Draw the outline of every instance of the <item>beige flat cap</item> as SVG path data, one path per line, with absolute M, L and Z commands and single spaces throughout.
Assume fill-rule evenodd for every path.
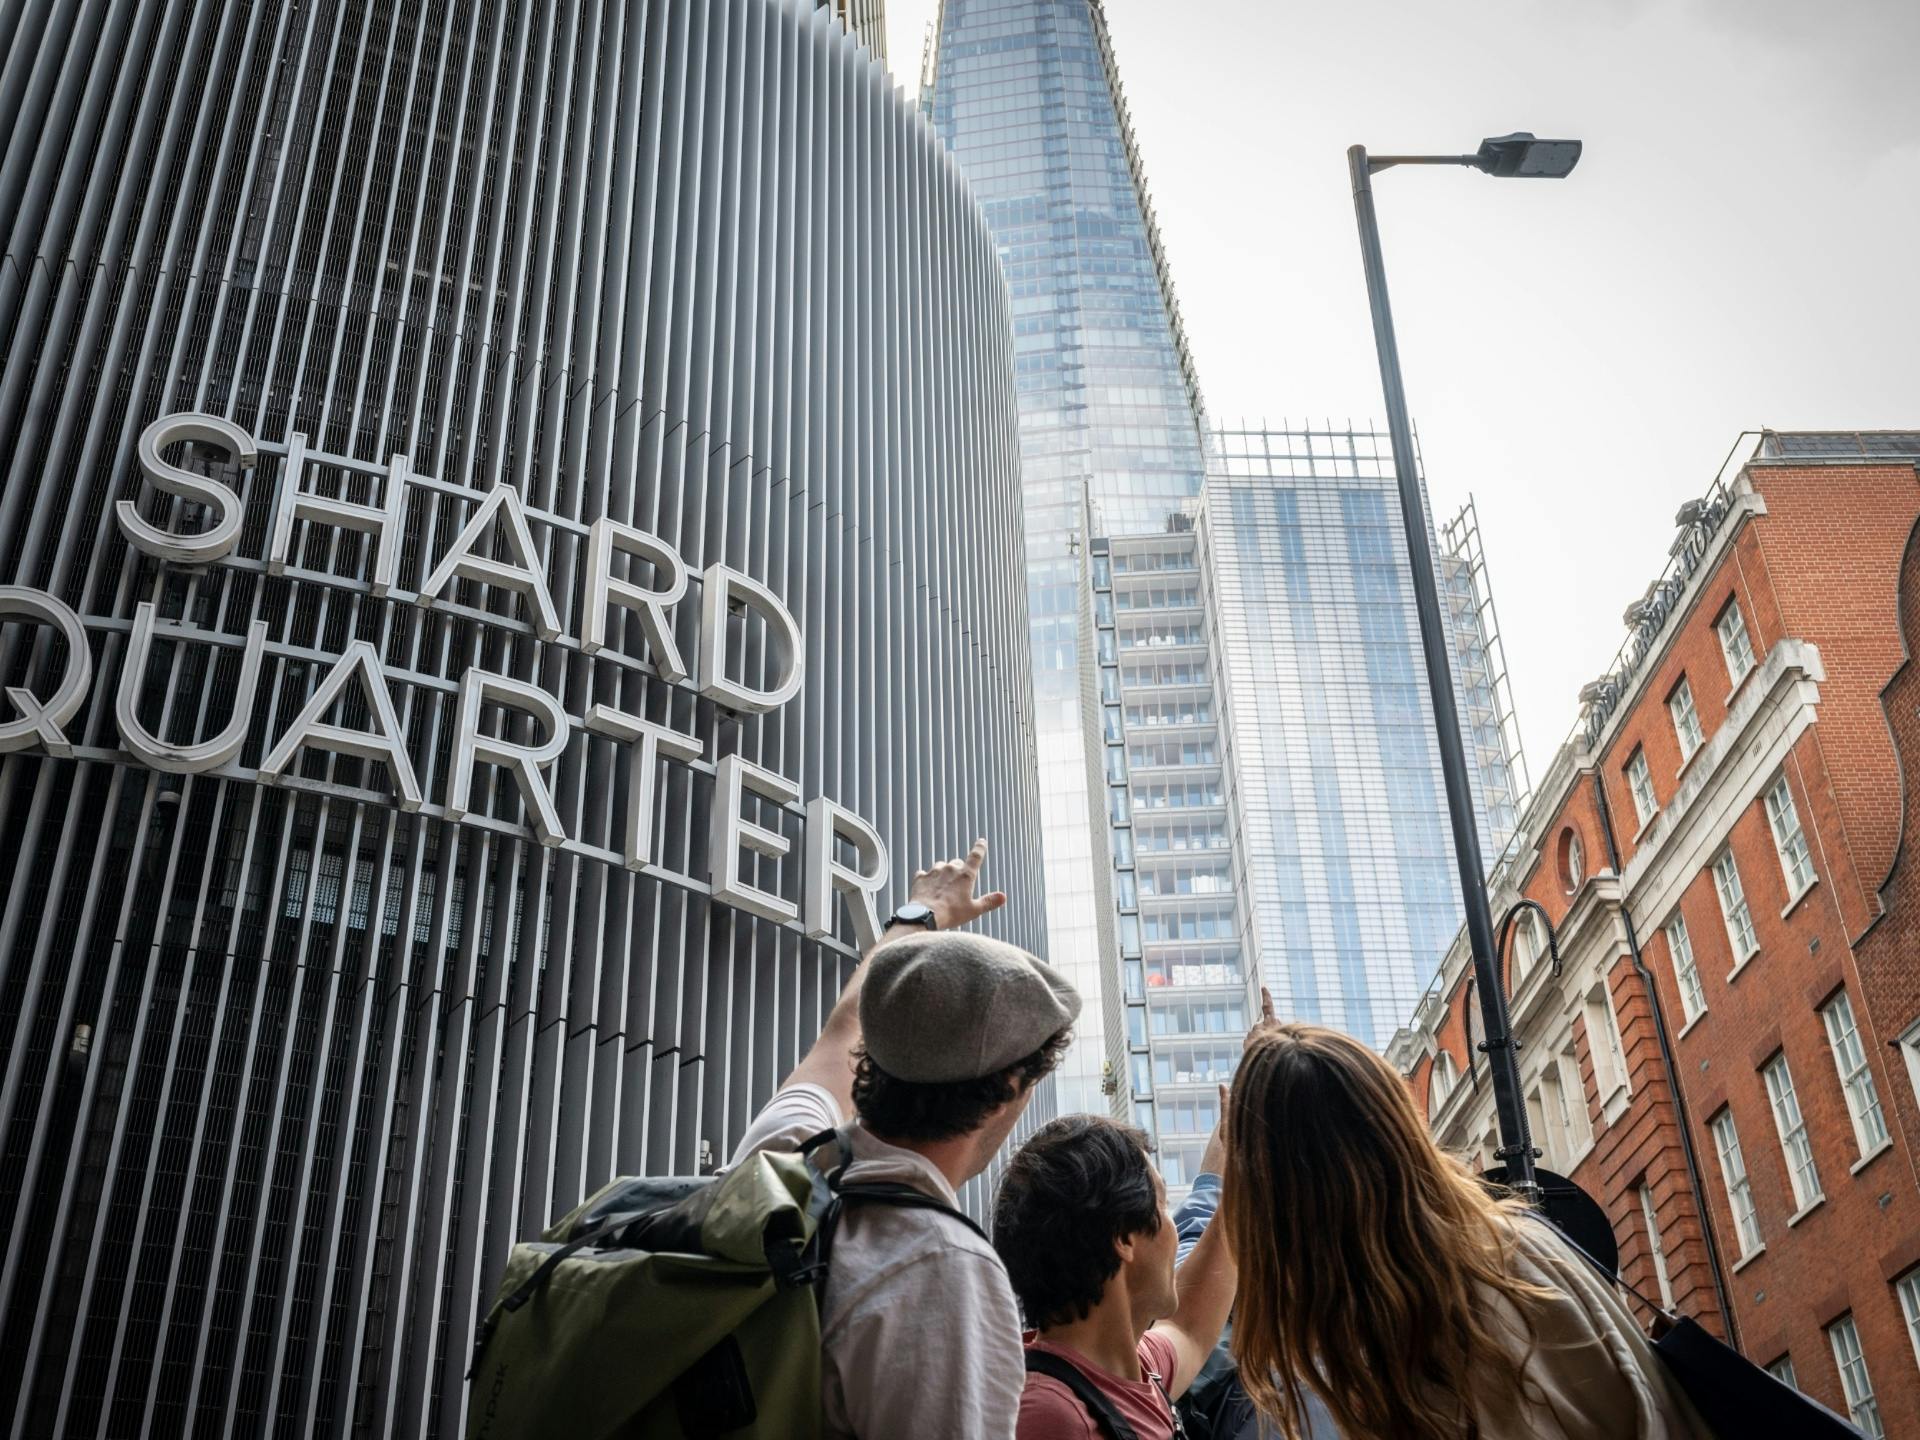
M 1051 1036 L 1075 1022 L 1083 1003 L 1073 984 L 1043 961 L 1018 947 L 983 936 L 957 931 L 910 937 L 885 944 L 872 954 L 860 999 L 860 1015 L 866 1052 L 877 1066 L 898 1079 L 918 1083 L 949 1083 L 981 1078 L 1002 1071 L 1041 1048 Z

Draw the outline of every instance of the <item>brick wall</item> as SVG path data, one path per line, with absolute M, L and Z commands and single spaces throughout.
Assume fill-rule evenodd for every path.
M 1899 761 L 1902 828 L 1895 866 L 1880 894 L 1886 916 L 1857 947 L 1859 968 L 1879 1039 L 1891 1048 L 1920 1018 L 1920 847 L 1920 666 L 1908 659 L 1901 664 L 1883 692 L 1883 715 Z M 1903 559 L 1900 598 L 1901 621 L 1908 655 L 1920 640 L 1920 528 L 1914 529 Z M 1920 1144 L 1920 1101 L 1912 1087 L 1895 1082 L 1892 1110 L 1911 1144 Z
M 1910 531 L 1901 564 L 1898 601 L 1904 655 L 1882 693 L 1882 716 L 1898 760 L 1897 812 L 1900 822 L 1894 865 L 1879 895 L 1885 914 L 1856 946 L 1856 963 L 1867 1012 L 1862 1019 L 1871 1052 L 1887 1061 L 1890 1082 L 1883 1097 L 1889 1122 L 1902 1139 L 1909 1161 L 1920 1155 L 1920 1100 L 1902 1050 L 1902 1037 L 1912 1037 L 1920 1022 L 1920 853 L 1920 704 L 1920 668 L 1909 658 L 1920 639 L 1920 525 Z M 1910 1225 L 1888 1239 L 1873 1256 L 1883 1278 L 1891 1283 L 1920 1265 L 1920 1228 Z
M 1870 890 L 1878 887 L 1891 869 L 1900 834 L 1900 807 L 1888 803 L 1899 782 L 1898 765 L 1880 703 L 1880 692 L 1905 657 L 1897 618 L 1901 561 L 1920 506 L 1920 480 L 1912 464 L 1871 466 L 1751 467 L 1756 489 L 1765 497 L 1768 513 L 1754 526 L 1757 551 L 1787 632 L 1818 644 L 1829 676 L 1822 693 L 1821 744 L 1828 758 L 1846 842 Z
M 1520 999 L 1520 1039 L 1536 1055 L 1575 1042 L 1593 1141 L 1572 1172 L 1612 1219 L 1626 1277 L 1649 1294 L 1657 1287 L 1638 1187 L 1651 1189 L 1677 1309 L 1721 1330 L 1704 1227 L 1717 1239 L 1740 1348 L 1763 1365 L 1790 1354 L 1801 1387 L 1839 1410 L 1846 1406 L 1825 1328 L 1844 1313 L 1853 1315 L 1888 1436 L 1920 1440 L 1920 1368 L 1892 1284 L 1920 1260 L 1920 1103 L 1894 1041 L 1920 1018 L 1920 863 L 1911 859 L 1920 830 L 1920 667 L 1903 663 L 1920 630 L 1920 488 L 1913 465 L 1759 465 L 1746 473 L 1765 510 L 1743 523 L 1707 568 L 1597 754 L 1577 753 L 1526 821 L 1536 855 L 1508 885 L 1541 902 L 1574 939 L 1560 993 Z M 1727 604 L 1738 604 L 1759 662 L 1783 639 L 1817 646 L 1821 674 L 1812 719 L 1790 689 L 1748 696 L 1762 669 L 1734 684 L 1714 624 Z M 1892 1137 L 1864 1157 L 1820 1009 L 1843 989 L 1852 1005 Z M 1798 1205 L 1762 1067 L 1784 1054 L 1813 1151 L 1821 1198 Z M 1591 783 L 1600 774 L 1632 891 L 1625 898 L 1674 1048 L 1679 1101 L 1662 1065 L 1653 1008 L 1632 960 Z M 1608 1120 L 1578 991 L 1604 982 L 1620 1027 L 1630 1093 Z M 1746 1162 L 1763 1243 L 1743 1257 L 1709 1123 L 1723 1109 L 1732 1114 Z M 1814 885 L 1791 896 L 1763 796 L 1784 775 L 1814 863 Z M 1663 816 L 1685 785 L 1698 805 L 1685 850 L 1640 855 L 1640 846 L 1678 846 L 1686 825 L 1639 824 L 1625 769 L 1636 749 L 1645 754 Z M 1759 947 L 1737 966 L 1710 864 L 1722 847 L 1734 855 Z M 1686 1025 L 1664 923 L 1685 919 L 1706 1008 Z M 1708 746 L 1684 761 L 1666 699 L 1685 676 Z M 1457 981 L 1436 1037 L 1464 1067 L 1463 983 Z M 1491 1120 L 1489 1095 L 1464 1117 L 1454 1105 L 1442 1119 L 1455 1143 L 1476 1140 Z M 1581 893 L 1568 895 L 1560 868 L 1568 829 L 1581 836 L 1588 876 Z M 1703 1218 L 1687 1175 L 1679 1117 L 1684 1109 L 1697 1152 L 1707 1211 Z M 1755 717 L 1739 740 L 1709 754 L 1733 707 Z M 1427 1063 L 1410 1077 L 1423 1098 Z

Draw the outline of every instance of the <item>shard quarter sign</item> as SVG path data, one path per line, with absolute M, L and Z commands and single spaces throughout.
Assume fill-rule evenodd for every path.
M 794 699 L 804 682 L 804 640 L 791 613 L 771 588 L 721 563 L 693 573 L 672 545 L 607 517 L 585 524 L 529 509 L 508 485 L 483 493 L 415 473 L 403 455 L 382 466 L 313 450 L 297 432 L 283 444 L 263 443 L 229 420 L 201 413 L 174 413 L 155 420 L 139 437 L 139 464 L 154 490 L 203 509 L 206 523 L 189 533 L 154 524 L 127 500 L 115 506 L 120 531 L 137 550 L 171 566 L 238 564 L 246 505 L 227 483 L 168 461 L 166 452 L 185 443 L 221 450 L 239 470 L 254 469 L 263 453 L 281 456 L 263 569 L 532 632 L 539 638 L 631 664 L 738 714 L 767 713 Z M 437 805 L 421 789 L 382 658 L 372 643 L 356 638 L 336 655 L 291 723 L 267 737 L 257 771 L 240 767 L 268 641 L 268 622 L 253 619 L 244 638 L 165 623 L 149 600 L 134 611 L 114 714 L 126 755 L 156 770 L 288 785 L 303 751 L 331 751 L 384 765 L 398 808 L 497 829 L 501 823 L 474 810 L 475 767 L 496 766 L 518 790 L 532 833 L 545 846 L 570 846 L 544 774 L 580 730 L 628 747 L 630 771 L 622 854 L 607 857 L 640 871 L 654 864 L 655 773 L 664 760 L 711 770 L 714 778 L 707 882 L 714 900 L 827 940 L 833 935 L 835 892 L 846 896 L 861 947 L 878 939 L 877 895 L 888 881 L 889 861 L 881 837 L 864 819 L 822 796 L 807 803 L 800 902 L 755 885 L 741 875 L 741 850 L 778 860 L 793 848 L 786 836 L 743 815 L 747 795 L 788 808 L 801 800 L 793 781 L 733 754 L 707 765 L 701 740 L 601 703 L 571 716 L 557 696 L 525 680 L 471 666 L 462 674 L 450 764 Z M 155 636 L 244 647 L 230 721 L 223 732 L 191 743 L 170 743 L 147 729 L 137 714 Z M 7 686 L 14 718 L 0 719 L 0 752 L 35 749 L 67 759 L 77 752 L 68 728 L 88 699 L 93 657 L 82 617 L 53 593 L 0 585 L 0 618 L 50 626 L 67 642 L 64 670 L 48 694 Z M 410 500 L 420 493 L 475 506 L 445 553 L 429 559 L 417 593 L 399 585 Z M 534 525 L 573 532 L 585 569 L 577 635 L 564 636 L 533 531 Z M 360 532 L 373 551 L 370 579 L 306 570 L 297 562 L 296 527 Z M 755 617 L 762 628 L 760 675 L 735 677 L 729 639 L 734 616 Z M 374 481 L 379 499 L 359 502 L 304 487 L 314 469 L 351 473 Z M 691 670 L 676 643 L 672 613 L 698 579 L 702 624 Z M 459 603 L 450 592 L 462 580 L 518 597 L 525 621 Z M 530 720 L 534 738 L 509 740 L 485 732 L 481 713 L 490 705 Z M 623 654 L 609 638 L 613 611 L 630 612 L 646 645 L 646 658 Z M 368 725 L 354 729 L 326 718 L 349 696 L 362 700 Z M 616 575 L 616 556 L 651 567 L 650 585 Z M 855 865 L 838 859 L 842 842 L 853 847 Z

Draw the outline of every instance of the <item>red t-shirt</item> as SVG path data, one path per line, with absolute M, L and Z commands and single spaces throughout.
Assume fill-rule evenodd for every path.
M 1141 1440 L 1171 1440 L 1173 1431 L 1168 1402 L 1161 1386 L 1147 1377 L 1149 1372 L 1158 1375 L 1170 1386 L 1176 1358 L 1171 1340 L 1151 1330 L 1141 1340 L 1138 1351 L 1140 1374 L 1126 1379 L 1106 1371 L 1067 1346 L 1029 1339 L 1028 1347 L 1057 1355 L 1075 1365 L 1107 1398 L 1117 1412 L 1127 1420 Z M 1035 1373 L 1029 1373 L 1022 1393 L 1016 1435 L 1018 1440 L 1105 1440 L 1104 1433 L 1085 1406 L 1061 1381 Z

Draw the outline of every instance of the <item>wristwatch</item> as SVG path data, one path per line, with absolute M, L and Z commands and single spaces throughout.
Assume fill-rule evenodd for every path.
M 924 903 L 910 901 L 901 905 L 890 917 L 890 924 L 918 926 L 928 931 L 936 931 L 938 927 L 934 911 Z

